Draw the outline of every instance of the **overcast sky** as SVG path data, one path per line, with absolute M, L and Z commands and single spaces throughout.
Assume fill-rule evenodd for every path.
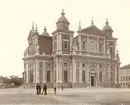
M 120 58 L 122 63 L 121 66 L 125 65 L 130 63 L 130 46 L 129 48 L 130 42 L 130 0 L 0 0 L 0 54 L 0 75 L 6 76 L 11 75 L 16 75 L 21 76 L 21 73 L 24 71 L 23 67 L 23 63 L 22 59 L 23 55 L 25 49 L 28 45 L 27 39 L 32 22 L 33 21 L 38 24 L 38 29 L 41 34 L 46 24 L 47 30 L 50 34 L 56 29 L 56 23 L 57 19 L 61 16 L 62 7 L 64 9 L 66 18 L 69 20 L 70 24 L 70 29 L 76 31 L 77 31 L 79 21 L 81 21 L 81 24 L 82 28 L 88 27 L 90 25 L 92 17 L 93 17 L 94 21 L 94 23 L 98 28 L 102 29 L 102 28 L 105 24 L 106 18 L 108 18 L 110 25 L 114 31 L 113 36 L 117 38 L 118 38 L 117 45 L 118 43 L 117 47 L 119 50 Z

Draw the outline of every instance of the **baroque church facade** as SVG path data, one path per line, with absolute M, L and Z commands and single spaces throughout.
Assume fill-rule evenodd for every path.
M 36 83 L 46 83 L 48 87 L 52 87 L 55 83 L 59 88 L 62 84 L 63 85 L 70 88 L 75 87 L 114 87 L 118 85 L 119 79 L 119 72 L 120 62 L 118 53 L 116 50 L 116 44 L 117 38 L 112 37 L 113 31 L 109 24 L 108 20 L 107 19 L 104 28 L 101 30 L 94 25 L 93 20 L 92 21 L 90 26 L 82 29 L 81 28 L 80 24 L 77 33 L 78 35 L 74 37 L 73 33 L 75 32 L 71 30 L 69 30 L 69 26 L 70 24 L 65 15 L 64 11 L 62 11 L 61 16 L 58 20 L 56 24 L 57 26 L 56 30 L 52 32 L 52 35 L 49 35 L 45 26 L 44 31 L 41 35 L 38 31 L 37 28 L 32 25 L 32 30 L 31 28 L 27 41 L 28 39 L 28 46 L 25 51 L 23 59 L 24 63 L 23 81 L 25 86 L 33 85 L 34 87 Z

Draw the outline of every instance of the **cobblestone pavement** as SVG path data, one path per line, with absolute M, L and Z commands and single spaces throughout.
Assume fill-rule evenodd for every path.
M 48 89 L 48 95 L 36 95 L 36 90 L 34 89 L 22 89 L 18 88 L 16 89 L 0 89 L 0 105 L 3 104 L 38 104 L 45 104 L 47 105 L 54 104 L 52 105 L 57 104 L 67 105 L 65 104 L 74 105 L 130 105 L 130 89 L 116 89 L 98 88 L 78 88 L 64 89 L 64 91 L 61 91 L 61 89 L 57 89 L 57 95 L 54 95 L 53 89 Z

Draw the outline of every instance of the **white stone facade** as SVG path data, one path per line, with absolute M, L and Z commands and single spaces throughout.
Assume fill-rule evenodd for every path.
M 57 24 L 58 29 L 52 33 L 52 45 L 53 43 L 52 51 L 50 55 L 46 55 L 44 52 L 41 54 L 39 53 L 40 47 L 36 47 L 37 49 L 35 54 L 31 55 L 25 54 L 27 55 L 23 57 L 25 69 L 24 67 L 24 80 L 25 84 L 33 84 L 41 82 L 42 83 L 47 83 L 49 87 L 53 87 L 53 84 L 58 84 L 56 85 L 60 87 L 62 83 L 65 87 L 115 87 L 119 81 L 118 77 L 118 73 L 120 64 L 116 57 L 116 38 L 105 36 L 105 33 L 97 28 L 95 25 L 93 25 L 87 28 L 79 30 L 77 35 L 75 38 L 73 35 L 74 32 L 69 30 L 68 25 L 69 27 L 69 22 L 65 20 L 63 16 L 58 20 Z M 104 28 L 104 30 L 107 34 L 108 35 L 110 31 L 109 29 L 108 33 Z M 37 42 L 34 41 L 34 44 L 37 43 L 36 45 L 39 46 Z M 66 21 L 64 22 L 62 24 L 62 21 Z M 65 27 L 60 27 L 63 25 Z M 61 29 L 64 28 L 66 29 Z

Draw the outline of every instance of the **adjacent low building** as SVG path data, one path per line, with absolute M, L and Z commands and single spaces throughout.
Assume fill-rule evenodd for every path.
M 124 88 L 126 88 L 130 87 L 130 64 L 129 64 L 127 65 L 126 65 L 120 68 L 119 73 L 119 77 L 120 79 L 119 78 L 120 82 L 120 86 Z

